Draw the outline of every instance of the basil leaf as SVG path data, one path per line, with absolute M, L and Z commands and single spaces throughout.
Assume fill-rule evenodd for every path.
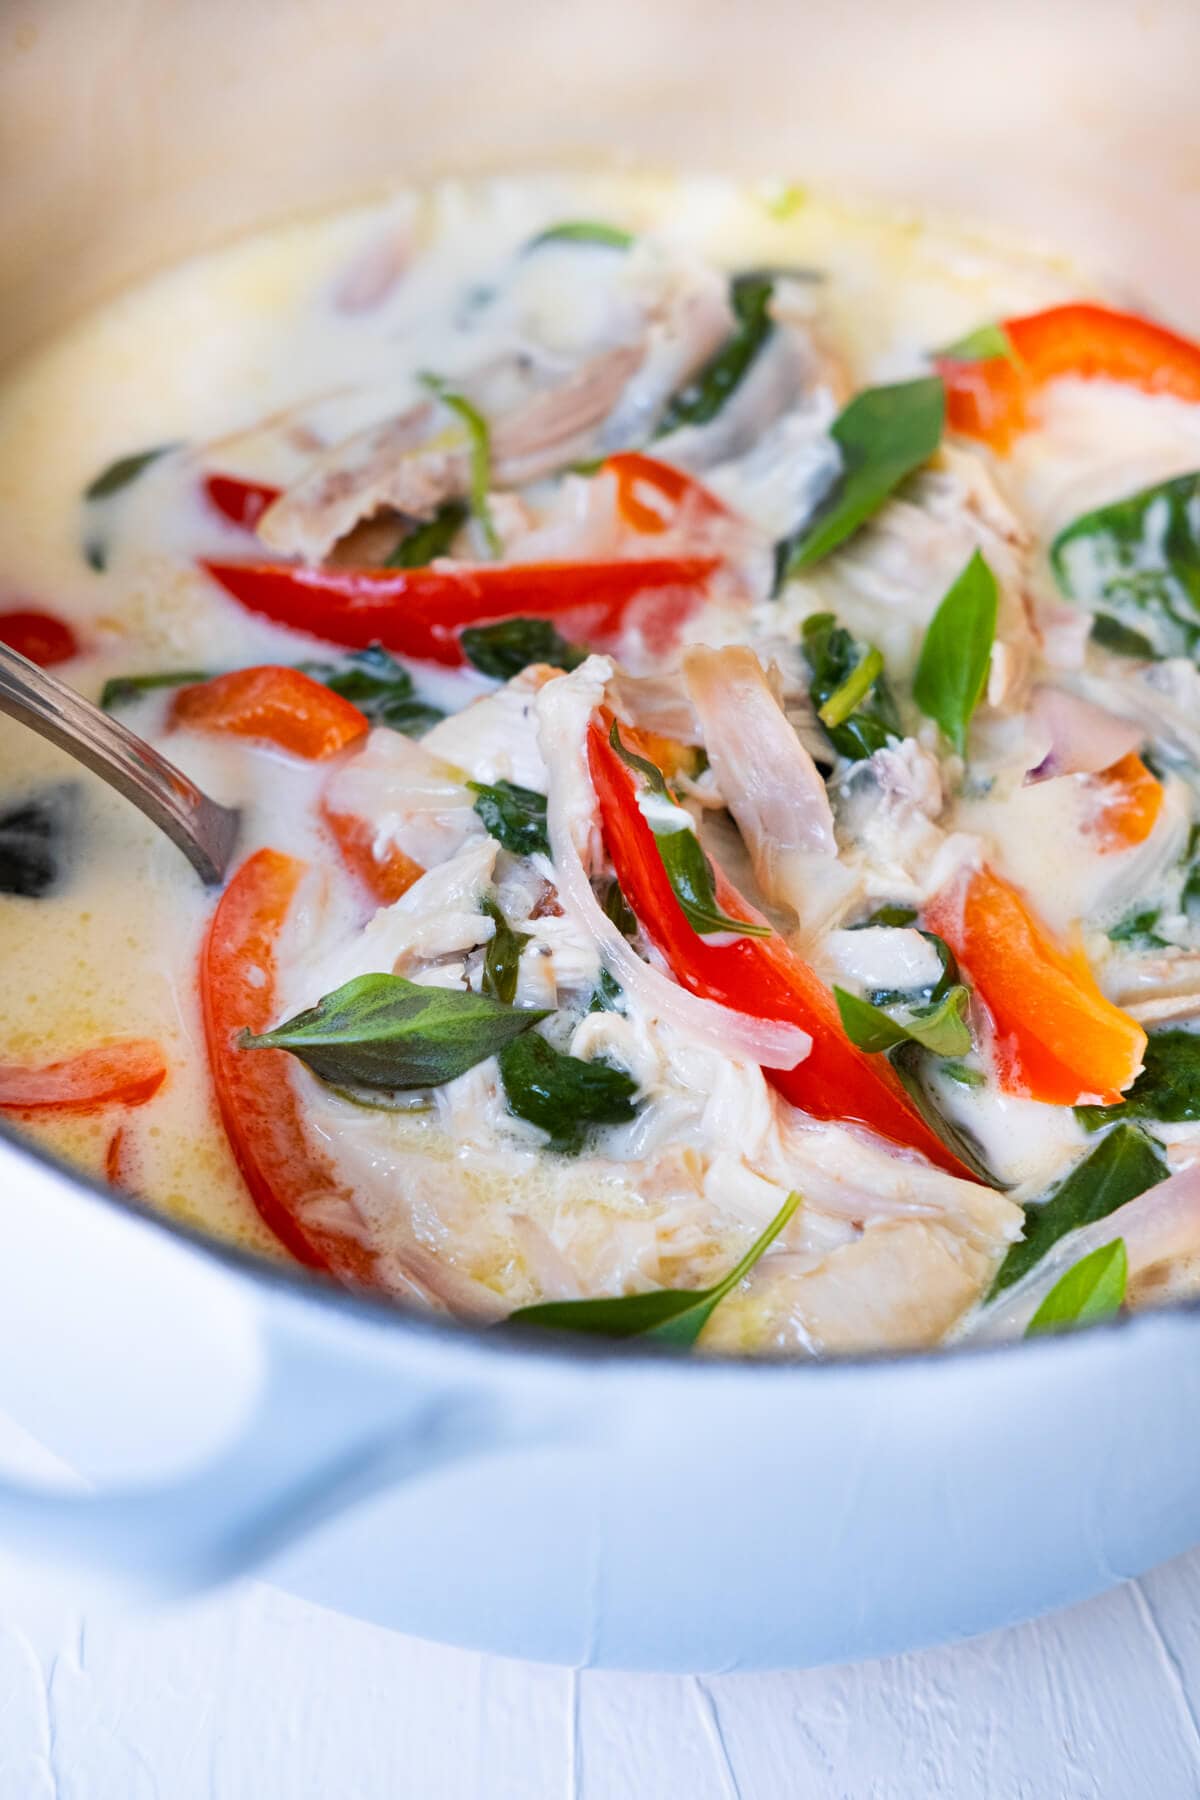
M 77 833 L 80 790 L 71 782 L 47 789 L 0 815 L 0 894 L 26 898 L 41 898 L 58 886 L 73 855 Z
M 204 682 L 212 679 L 212 672 L 204 670 L 184 670 L 119 676 L 108 679 L 102 688 L 99 703 L 102 710 L 109 711 L 130 704 L 146 692 Z
M 326 996 L 316 1005 L 265 1034 L 242 1033 L 238 1043 L 244 1049 L 283 1049 L 298 1057 L 323 1079 L 334 1084 L 394 1090 L 438 1086 L 453 1079 L 499 1051 L 547 1015 L 545 1010 L 511 1008 L 481 994 L 419 985 L 398 976 L 380 973 L 359 976 Z
M 960 1062 L 948 1061 L 941 1063 L 939 1074 L 969 1089 L 979 1089 L 986 1086 L 986 1077 L 983 1072 Z
M 1162 655 L 1200 655 L 1200 472 L 1192 472 L 1153 486 L 1079 517 L 1054 539 L 1049 557 L 1062 592 L 1094 611 L 1102 608 Z
M 622 228 L 599 221 L 580 220 L 562 222 L 543 231 L 532 238 L 524 247 L 525 254 L 548 244 L 560 243 L 581 244 L 623 250 L 629 249 L 635 240 L 633 234 Z
M 131 484 L 153 463 L 166 453 L 179 447 L 176 440 L 116 459 L 97 475 L 84 490 L 84 500 L 91 502 L 105 500 Z
M 636 935 L 638 927 L 636 918 L 626 899 L 618 881 L 614 878 L 608 885 L 602 907 L 604 914 L 616 927 L 623 936 L 630 938 Z
M 528 856 L 538 852 L 550 855 L 546 821 L 546 797 L 522 786 L 502 780 L 494 784 L 468 782 L 467 786 L 475 796 L 474 809 L 490 835 L 497 839 L 505 849 L 516 855 Z
M 463 395 L 452 389 L 442 378 L 431 373 L 421 377 L 425 386 L 440 399 L 442 403 L 460 419 L 466 428 L 469 448 L 471 509 L 480 524 L 487 546 L 493 557 L 501 554 L 502 544 L 490 510 L 491 466 L 490 431 L 487 422 L 477 408 Z
M 519 1309 L 510 1315 L 505 1323 L 579 1332 L 619 1339 L 642 1337 L 683 1347 L 692 1347 L 719 1304 L 742 1282 L 792 1217 L 801 1202 L 800 1193 L 792 1192 L 770 1224 L 745 1254 L 721 1280 L 708 1288 L 692 1290 L 660 1290 L 645 1294 L 613 1298 L 541 1303 Z
M 637 793 L 637 804 L 652 833 L 658 853 L 675 898 L 691 928 L 701 936 L 727 932 L 740 936 L 767 937 L 773 928 L 725 915 L 716 901 L 714 870 L 699 840 L 689 814 L 672 799 L 661 771 L 649 760 L 627 749 L 621 741 L 616 719 L 610 728 L 610 743 L 624 763 L 646 779 L 649 791 Z
M 1090 633 L 1091 640 L 1111 653 L 1146 660 L 1157 660 L 1159 655 L 1151 641 L 1143 634 L 1131 628 L 1109 614 L 1098 611 L 1094 616 Z
M 1044 1298 L 1026 1329 L 1026 1337 L 1107 1321 L 1118 1314 L 1124 1301 L 1128 1275 L 1128 1260 L 1124 1239 L 1118 1238 L 1111 1243 L 1098 1247 L 1067 1270 Z
M 942 1102 L 930 1086 L 930 1077 L 949 1067 L 930 1056 L 918 1043 L 905 1042 L 889 1053 L 889 1060 L 908 1096 L 924 1123 L 972 1174 L 986 1186 L 1000 1190 L 1008 1186 L 989 1168 L 981 1146 L 973 1134 L 946 1113 Z
M 965 362 L 972 362 L 1002 358 L 1014 363 L 1020 361 L 1009 334 L 1001 323 L 993 322 L 980 327 L 934 353 L 937 358 Z
M 630 1075 L 601 1061 L 591 1062 L 559 1052 L 541 1034 L 531 1033 L 509 1044 L 499 1055 L 499 1068 L 509 1110 L 548 1133 L 551 1149 L 564 1154 L 578 1154 L 593 1126 L 626 1123 L 635 1116 L 637 1083 Z
M 1059 1239 L 1075 1229 L 1096 1222 L 1167 1177 L 1169 1171 L 1160 1146 L 1140 1127 L 1124 1121 L 1116 1125 L 1043 1201 L 1025 1207 L 1025 1237 L 1010 1247 L 989 1292 L 989 1299 L 1007 1288 L 1033 1268 Z
M 542 663 L 569 671 L 575 668 L 585 659 L 588 652 L 566 641 L 548 620 L 534 618 L 511 618 L 488 625 L 468 627 L 459 633 L 459 644 L 468 662 L 481 673 L 500 680 L 510 680 L 531 664 Z
M 913 679 L 913 698 L 921 710 L 936 722 L 961 757 L 966 755 L 967 731 L 973 714 L 984 691 L 995 634 L 998 608 L 998 589 L 994 574 L 977 549 L 940 603 L 927 629 Z
M 411 736 L 422 735 L 442 719 L 445 714 L 417 696 L 410 672 L 378 643 L 364 650 L 348 654 L 337 663 L 311 662 L 299 664 L 300 670 L 359 708 L 374 726 L 384 726 Z
M 624 991 L 608 969 L 602 966 L 594 991 L 589 1000 L 587 1011 L 593 1013 L 604 1011 L 624 1011 L 622 1003 Z
M 822 727 L 834 749 L 849 760 L 862 760 L 902 736 L 900 717 L 878 653 L 862 646 L 828 613 L 817 613 L 806 619 L 802 629 L 802 647 L 811 672 L 810 695 Z M 848 711 L 845 702 L 847 693 L 853 697 Z M 871 678 L 863 684 L 864 669 Z
M 880 926 L 902 928 L 915 924 L 919 915 L 916 908 L 901 904 L 885 904 L 847 928 L 857 930 Z
M 497 902 L 488 897 L 483 903 L 483 910 L 493 921 L 495 930 L 485 949 L 482 984 L 484 993 L 506 1004 L 513 1003 L 517 987 L 520 957 L 525 947 L 531 940 L 529 934 L 517 932 L 509 924 Z
M 785 575 L 793 575 L 816 564 L 847 540 L 877 512 L 895 488 L 933 456 L 941 440 L 946 400 L 941 379 L 935 376 L 895 385 L 866 389 L 853 399 L 834 422 L 830 432 L 842 454 L 842 474 L 813 517 L 782 544 L 779 560 Z
M 1154 929 L 1160 918 L 1160 908 L 1151 908 L 1129 913 L 1107 931 L 1107 935 L 1111 941 L 1129 944 L 1134 947 L 1143 949 L 1167 947 L 1168 941 L 1160 936 Z
M 1200 1036 L 1180 1027 L 1153 1032 L 1148 1039 L 1142 1070 L 1119 1104 L 1076 1106 L 1076 1118 L 1089 1132 L 1113 1121 L 1138 1118 L 1167 1123 L 1200 1120 Z
M 733 278 L 730 285 L 730 301 L 736 322 L 735 331 L 669 403 L 653 435 L 658 439 L 685 426 L 707 424 L 717 415 L 748 372 L 774 330 L 768 307 L 775 287 L 772 275 L 755 272 Z
M 970 1032 L 966 1020 L 968 990 L 960 985 L 953 987 L 935 1006 L 910 1013 L 904 1020 L 888 1014 L 879 1007 L 836 986 L 833 990 L 844 1030 L 852 1043 L 871 1054 L 890 1050 L 905 1042 L 916 1043 L 937 1057 L 963 1057 L 971 1048 Z
M 470 508 L 461 500 L 451 499 L 439 506 L 432 519 L 418 525 L 404 536 L 381 566 L 392 568 L 410 568 L 425 567 L 436 558 L 447 555 L 455 537 L 469 516 Z

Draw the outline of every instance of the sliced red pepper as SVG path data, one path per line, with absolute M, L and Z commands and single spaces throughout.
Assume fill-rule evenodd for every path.
M 239 1049 L 237 1039 L 243 1028 L 262 1033 L 276 1023 L 275 977 L 277 941 L 305 868 L 298 860 L 265 848 L 243 863 L 219 900 L 200 957 L 200 994 L 207 1049 L 220 1115 L 240 1170 L 260 1215 L 286 1248 L 302 1262 L 356 1286 L 377 1285 L 374 1256 L 358 1238 L 328 1222 L 340 1201 L 353 1217 L 353 1198 L 306 1133 L 286 1051 Z
M 729 516 L 725 504 L 692 477 L 671 465 L 639 452 L 626 452 L 607 457 L 601 471 L 612 474 L 616 481 L 618 510 L 625 522 L 635 530 L 645 534 L 660 534 L 675 523 L 679 514 L 687 512 L 695 519 Z M 648 505 L 642 496 L 647 488 L 660 499 L 662 506 Z
M 273 745 L 293 755 L 309 760 L 323 760 L 338 754 L 369 731 L 369 722 L 357 707 L 299 670 L 288 666 L 266 665 L 231 672 L 179 690 L 170 706 L 171 725 L 242 736 Z
M 0 1109 L 18 1111 L 42 1110 L 88 1112 L 112 1104 L 138 1106 L 151 1099 L 166 1079 L 168 1067 L 160 1047 L 153 1040 L 137 1039 L 89 1049 L 72 1057 L 40 1067 L 0 1064 Z
M 356 878 L 379 905 L 389 905 L 402 896 L 425 871 L 396 844 L 389 844 L 381 856 L 376 850 L 376 830 L 370 822 L 354 814 L 334 810 L 323 799 L 320 810 L 322 819 L 334 839 L 344 866 Z
M 589 763 L 606 845 L 620 888 L 647 935 L 667 961 L 676 979 L 692 992 L 758 1018 L 797 1024 L 813 1038 L 810 1055 L 791 1070 L 764 1070 L 768 1080 L 795 1106 L 818 1118 L 858 1122 L 895 1143 L 917 1151 L 953 1175 L 974 1179 L 916 1114 L 890 1064 L 855 1047 L 845 1035 L 832 993 L 776 932 L 765 937 L 709 938 L 694 932 L 674 895 L 650 828 L 637 805 L 635 778 L 608 742 L 611 719 L 600 714 L 590 722 L 588 744 Z M 717 869 L 715 900 L 724 913 L 756 924 L 765 922 Z M 622 726 L 622 740 L 640 753 L 645 749 L 636 733 Z
M 1091 303 L 1070 303 L 1002 323 L 1014 354 L 969 361 L 943 357 L 936 362 L 946 387 L 948 428 L 988 442 L 997 450 L 1006 450 L 1015 436 L 1036 422 L 1031 404 L 1046 385 L 1059 378 L 1105 379 L 1129 385 L 1151 394 L 1165 394 L 1200 404 L 1200 345 L 1148 320 Z
M 457 666 L 464 662 L 458 635 L 464 627 L 522 615 L 556 619 L 570 635 L 589 643 L 613 637 L 625 624 L 640 624 L 651 650 L 666 650 L 697 603 L 718 559 L 711 557 L 513 565 L 443 565 L 409 569 L 309 567 L 283 564 L 206 562 L 203 566 L 244 608 L 284 625 L 346 647 L 365 648 L 376 642 L 401 655 Z
M 279 496 L 281 490 L 271 485 L 248 481 L 222 474 L 210 474 L 203 479 L 204 492 L 210 504 L 232 523 L 249 531 L 254 531 L 261 516 Z
M 66 661 L 79 653 L 79 643 L 71 627 L 63 620 L 47 612 L 35 610 L 17 610 L 0 614 L 0 643 L 12 648 L 39 666 L 46 667 Z

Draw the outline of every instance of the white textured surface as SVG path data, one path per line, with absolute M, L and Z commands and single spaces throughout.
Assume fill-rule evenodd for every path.
M 1075 1611 L 953 1648 L 835 1670 L 706 1678 L 578 1674 L 442 1648 L 343 1618 L 253 1582 L 168 1615 L 129 1617 L 84 1608 L 70 1584 L 0 1553 L 0 1800 L 801 1800 L 1060 1800 L 1177 1800 L 1200 1792 L 1200 1551 Z M 22 1436 L 0 1418 L 4 1462 L 38 1463 Z

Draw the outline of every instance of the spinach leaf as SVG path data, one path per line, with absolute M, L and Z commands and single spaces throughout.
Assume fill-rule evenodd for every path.
M 714 870 L 700 842 L 690 815 L 672 798 L 661 771 L 653 762 L 628 750 L 621 741 L 616 719 L 610 729 L 610 743 L 625 764 L 646 779 L 647 787 L 636 792 L 637 805 L 650 830 L 673 893 L 691 928 L 700 935 L 728 932 L 740 936 L 770 936 L 771 927 L 737 919 L 723 912 L 716 900 Z
M 243 1049 L 283 1049 L 300 1058 L 322 1079 L 334 1084 L 396 1090 L 437 1086 L 452 1080 L 500 1050 L 548 1014 L 543 1010 L 511 1008 L 485 996 L 464 991 L 422 986 L 395 975 L 379 973 L 359 976 L 321 999 L 319 1003 L 263 1035 L 243 1031 L 238 1042 Z
M 815 564 L 841 545 L 877 512 L 895 488 L 933 456 L 941 440 L 946 400 L 941 378 L 932 376 L 905 383 L 864 390 L 851 401 L 835 421 L 830 431 L 842 454 L 842 474 L 813 517 L 782 543 L 777 560 L 785 575 L 793 575 Z
M 1150 487 L 1079 517 L 1056 537 L 1049 556 L 1062 592 L 1094 611 L 1100 608 L 1152 646 L 1155 655 L 1200 655 L 1200 472 L 1193 472 Z
M 913 697 L 920 709 L 936 722 L 961 757 L 966 755 L 968 725 L 984 691 L 995 634 L 998 606 L 998 589 L 994 575 L 980 552 L 976 550 L 941 602 L 926 632 L 913 680 Z
M 77 833 L 79 790 L 73 783 L 67 783 L 48 789 L 0 815 L 0 894 L 29 898 L 42 898 L 59 883 L 71 858 Z
M 1166 947 L 1168 942 L 1154 930 L 1160 919 L 1160 909 L 1156 907 L 1129 913 L 1107 931 L 1107 935 L 1111 941 L 1128 944 L 1136 948 L 1146 949 Z
M 547 244 L 563 243 L 580 244 L 623 250 L 629 249 L 634 241 L 633 234 L 619 227 L 599 221 L 579 220 L 562 222 L 537 234 L 524 247 L 525 254 Z
M 626 899 L 618 881 L 614 878 L 609 884 L 603 902 L 602 909 L 605 915 L 625 937 L 632 938 L 636 933 L 638 928 L 636 918 Z
M 1019 361 L 1014 345 L 1003 323 L 993 322 L 982 326 L 934 353 L 937 358 L 962 362 L 972 362 L 1001 358 L 1013 362 Z
M 916 908 L 904 904 L 890 903 L 876 909 L 866 917 L 855 922 L 848 929 L 857 930 L 875 927 L 886 927 L 903 928 L 914 924 L 919 916 Z
M 1025 1238 L 1010 1247 L 992 1284 L 990 1299 L 1030 1271 L 1060 1238 L 1079 1227 L 1096 1222 L 1167 1177 L 1169 1171 L 1160 1146 L 1140 1127 L 1124 1121 L 1116 1125 L 1043 1201 L 1025 1207 Z
M 775 329 L 768 309 L 775 285 L 772 275 L 755 272 L 733 278 L 730 285 L 730 301 L 736 322 L 735 330 L 683 389 L 669 402 L 653 436 L 658 438 L 688 425 L 703 425 L 713 420 L 739 385 Z
M 531 941 L 529 934 L 520 933 L 510 926 L 497 902 L 490 897 L 483 901 L 483 910 L 493 921 L 495 930 L 485 949 L 482 984 L 483 993 L 510 1006 L 516 994 L 520 957 L 526 945 Z
M 624 1011 L 622 1003 L 624 991 L 608 969 L 602 966 L 595 988 L 589 1000 L 587 1011 L 593 1013 L 604 1011 Z
M 493 556 L 498 556 L 503 546 L 490 511 L 491 465 L 490 431 L 487 422 L 477 408 L 463 395 L 454 390 L 440 377 L 434 374 L 427 374 L 422 377 L 423 384 L 451 411 L 461 420 L 467 431 L 470 465 L 470 487 L 471 509 L 480 525 L 488 548 Z
M 528 856 L 538 852 L 550 854 L 546 822 L 546 797 L 526 788 L 503 779 L 494 784 L 468 782 L 468 787 L 475 796 L 474 809 L 490 835 L 497 839 L 506 850 L 517 855 Z
M 904 1042 L 888 1053 L 889 1060 L 908 1096 L 923 1121 L 935 1135 L 980 1182 L 994 1189 L 1002 1189 L 1007 1185 L 989 1168 L 981 1146 L 973 1134 L 946 1113 L 943 1102 L 931 1084 L 931 1077 L 949 1069 L 949 1065 L 935 1059 L 918 1043 Z
M 694 1344 L 718 1305 L 742 1282 L 792 1217 L 801 1202 L 800 1193 L 792 1192 L 778 1213 L 748 1251 L 720 1281 L 708 1288 L 692 1290 L 660 1290 L 645 1294 L 612 1298 L 542 1303 L 518 1309 L 505 1323 L 573 1331 L 619 1339 L 640 1337 L 688 1348 Z
M 1078 1106 L 1074 1109 L 1078 1121 L 1090 1132 L 1114 1121 L 1136 1118 L 1169 1123 L 1200 1120 L 1200 1035 L 1176 1027 L 1152 1033 L 1148 1039 L 1142 1070 L 1119 1104 Z
M 183 670 L 119 676 L 108 679 L 102 688 L 99 703 L 102 710 L 111 711 L 131 703 L 147 692 L 204 682 L 212 679 L 212 672 L 204 670 Z
M 902 735 L 901 721 L 878 652 L 859 645 L 830 613 L 818 613 L 803 621 L 802 646 L 811 671 L 810 696 L 832 748 L 849 760 L 862 760 Z M 864 685 L 861 672 L 865 669 L 871 677 Z M 854 697 L 847 711 L 845 700 L 847 693 Z
M 575 668 L 585 659 L 587 652 L 565 640 L 550 621 L 533 618 L 511 618 L 488 625 L 468 627 L 459 634 L 459 642 L 467 661 L 480 672 L 499 680 L 510 680 L 532 663 L 543 663 L 569 671 Z
M 837 986 L 833 990 L 844 1030 L 853 1044 L 869 1053 L 888 1051 L 906 1042 L 916 1043 L 936 1057 L 963 1057 L 971 1049 L 971 1036 L 966 1020 L 968 989 L 957 984 L 935 1005 L 912 1010 L 903 1018 L 898 1018 Z
M 588 1061 L 557 1051 L 541 1034 L 531 1033 L 507 1045 L 497 1057 L 509 1111 L 547 1132 L 551 1149 L 564 1154 L 578 1154 L 593 1127 L 627 1122 L 635 1116 L 636 1081 L 627 1073 L 601 1061 Z
M 1102 1322 L 1115 1317 L 1123 1304 L 1128 1276 L 1128 1263 L 1125 1241 L 1120 1238 L 1097 1248 L 1067 1270 L 1044 1298 L 1026 1329 L 1026 1337 Z
M 378 643 L 364 650 L 348 653 L 338 663 L 308 662 L 299 665 L 300 670 L 359 708 L 373 725 L 384 726 L 411 736 L 422 735 L 442 719 L 444 714 L 421 698 L 415 691 L 413 680 L 407 669 Z
M 946 1061 L 941 1064 L 938 1072 L 943 1076 L 968 1089 L 980 1089 L 986 1086 L 986 1076 L 982 1071 L 961 1062 Z
M 153 463 L 166 453 L 179 447 L 178 442 L 173 441 L 116 459 L 97 475 L 84 490 L 84 499 L 89 502 L 102 501 L 122 490 L 134 481 Z
M 1133 629 L 1111 615 L 1103 612 L 1095 612 L 1090 632 L 1091 640 L 1111 653 L 1144 660 L 1157 660 L 1159 655 L 1151 641 L 1142 633 Z
M 418 525 L 404 536 L 382 565 L 391 568 L 410 568 L 425 567 L 436 558 L 447 555 L 455 537 L 469 516 L 470 508 L 461 500 L 451 499 L 439 506 L 432 519 Z

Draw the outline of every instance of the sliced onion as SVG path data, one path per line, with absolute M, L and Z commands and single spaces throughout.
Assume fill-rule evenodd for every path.
M 1027 785 L 1066 775 L 1099 773 L 1139 747 L 1145 734 L 1140 726 L 1063 689 L 1045 686 L 1035 691 L 1030 711 L 1033 741 L 1039 745 L 1048 742 L 1048 749 L 1024 777 Z
M 608 658 L 593 655 L 573 674 L 548 683 L 536 697 L 540 741 L 549 776 L 547 826 L 559 900 L 564 909 L 595 941 L 609 971 L 646 1015 L 673 1026 L 684 1035 L 731 1058 L 770 1068 L 793 1069 L 811 1050 L 811 1037 L 793 1024 L 755 1018 L 693 994 L 642 960 L 603 912 L 592 889 L 578 846 L 596 831 L 596 806 L 586 758 L 586 733 L 592 713 L 601 702 L 614 667 Z

